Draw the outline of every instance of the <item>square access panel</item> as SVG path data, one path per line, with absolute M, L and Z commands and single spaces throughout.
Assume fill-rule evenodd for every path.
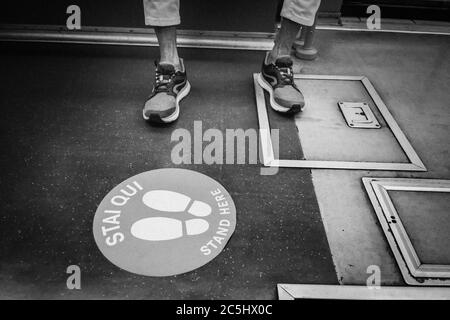
M 386 178 L 363 178 L 363 182 L 378 219 L 406 283 L 412 285 L 425 285 L 450 286 L 450 180 L 414 179 Z
M 254 74 L 254 82 L 263 158 L 265 166 L 286 167 L 346 169 L 420 171 L 426 171 L 426 168 L 369 80 L 363 76 L 298 75 L 294 77 L 297 84 L 305 96 L 306 104 L 306 109 L 295 117 L 301 147 L 304 155 L 299 159 L 276 159 L 272 141 L 269 136 L 270 128 L 269 110 L 270 106 L 266 106 L 266 101 L 263 90 L 258 83 L 259 74 Z

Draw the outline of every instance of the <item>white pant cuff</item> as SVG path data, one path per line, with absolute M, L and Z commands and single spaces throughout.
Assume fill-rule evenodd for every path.
M 312 26 L 314 23 L 314 17 L 309 19 L 304 17 L 299 16 L 291 13 L 292 12 L 281 12 L 281 17 L 288 19 L 301 25 L 308 26 Z
M 146 17 L 145 20 L 145 24 L 149 26 L 162 26 L 160 27 L 169 26 L 175 26 L 180 24 L 181 22 L 180 17 L 176 18 L 164 19 L 158 18 Z

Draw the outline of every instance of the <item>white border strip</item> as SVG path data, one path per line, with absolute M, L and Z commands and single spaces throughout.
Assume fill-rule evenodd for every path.
M 279 300 L 310 299 L 345 300 L 450 300 L 450 288 L 400 287 L 382 286 L 378 289 L 365 286 L 343 285 L 320 285 L 298 284 L 278 284 L 277 287 Z

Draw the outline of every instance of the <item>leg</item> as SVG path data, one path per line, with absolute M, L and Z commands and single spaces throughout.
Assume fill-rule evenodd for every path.
M 271 51 L 267 53 L 262 66 L 262 70 L 258 80 L 261 87 L 269 93 L 270 105 L 276 111 L 287 114 L 294 114 L 299 112 L 304 108 L 305 104 L 304 98 L 294 81 L 293 66 L 293 62 L 290 56 L 292 45 L 299 31 L 299 24 L 290 20 L 283 18 L 280 30 L 277 34 L 274 47 Z
M 300 29 L 300 25 L 295 22 L 285 18 L 282 18 L 281 27 L 277 34 L 275 39 L 275 43 L 273 48 L 270 52 L 268 56 L 267 63 L 274 63 L 279 57 L 286 56 L 290 56 L 292 46 L 295 40 Z
M 296 22 L 303 26 L 300 38 L 297 41 L 298 45 L 295 45 L 297 52 L 297 57 L 311 60 L 315 58 L 317 53 L 315 49 L 312 46 L 312 41 L 314 33 L 317 13 L 320 5 L 321 0 L 285 0 L 281 15 L 282 17 Z
M 276 36 L 274 46 L 267 60 L 268 63 L 274 63 L 278 57 L 285 56 L 290 56 L 292 47 L 298 35 L 301 25 L 306 26 L 313 26 L 316 14 L 320 5 L 320 0 L 285 0 L 281 12 L 282 20 L 281 27 Z
M 143 110 L 143 118 L 153 123 L 169 123 L 174 121 L 178 118 L 180 110 L 179 102 L 189 93 L 190 87 L 182 59 L 178 57 L 176 34 L 176 25 L 180 24 L 179 7 L 179 0 L 143 0 L 146 24 L 154 27 L 156 35 L 158 39 L 160 52 L 160 60 L 157 64 L 155 82 L 151 95 L 145 103 Z
M 154 27 L 156 35 L 158 39 L 160 51 L 160 62 L 174 65 L 176 70 L 180 70 L 180 63 L 177 49 L 176 26 L 180 24 L 179 7 L 179 0 L 143 0 L 146 25 L 149 25 Z
M 180 70 L 181 66 L 180 65 L 180 60 L 178 54 L 176 36 L 176 27 L 174 26 L 161 27 L 157 26 L 159 27 L 155 27 L 155 32 L 158 39 L 159 46 L 160 52 L 160 64 L 169 64 L 174 65 L 176 70 Z
M 294 42 L 295 54 L 296 57 L 305 60 L 313 60 L 317 58 L 317 49 L 313 45 L 314 38 L 317 19 L 317 13 L 316 18 L 312 26 L 307 26 L 303 27 L 301 32 L 300 39 Z
M 292 47 L 302 25 L 311 26 L 314 22 L 314 18 L 320 4 L 320 0 L 284 0 L 283 8 L 281 12 L 282 20 L 281 27 L 276 36 L 273 49 L 266 55 L 258 81 L 262 88 L 269 93 L 270 104 L 273 109 L 279 112 L 290 114 L 294 114 L 299 112 L 305 107 L 305 101 L 301 92 L 294 81 L 293 68 L 293 63 L 290 56 Z

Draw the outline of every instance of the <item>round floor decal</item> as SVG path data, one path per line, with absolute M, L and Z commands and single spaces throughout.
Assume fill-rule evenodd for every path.
M 120 268 L 138 274 L 150 276 L 168 276 L 184 273 L 201 267 L 216 257 L 224 248 L 234 231 L 236 223 L 236 210 L 233 200 L 224 187 L 210 177 L 194 171 L 182 169 L 159 169 L 142 173 L 127 179 L 110 191 L 100 204 L 96 212 L 93 224 L 93 231 L 96 243 L 105 257 Z

